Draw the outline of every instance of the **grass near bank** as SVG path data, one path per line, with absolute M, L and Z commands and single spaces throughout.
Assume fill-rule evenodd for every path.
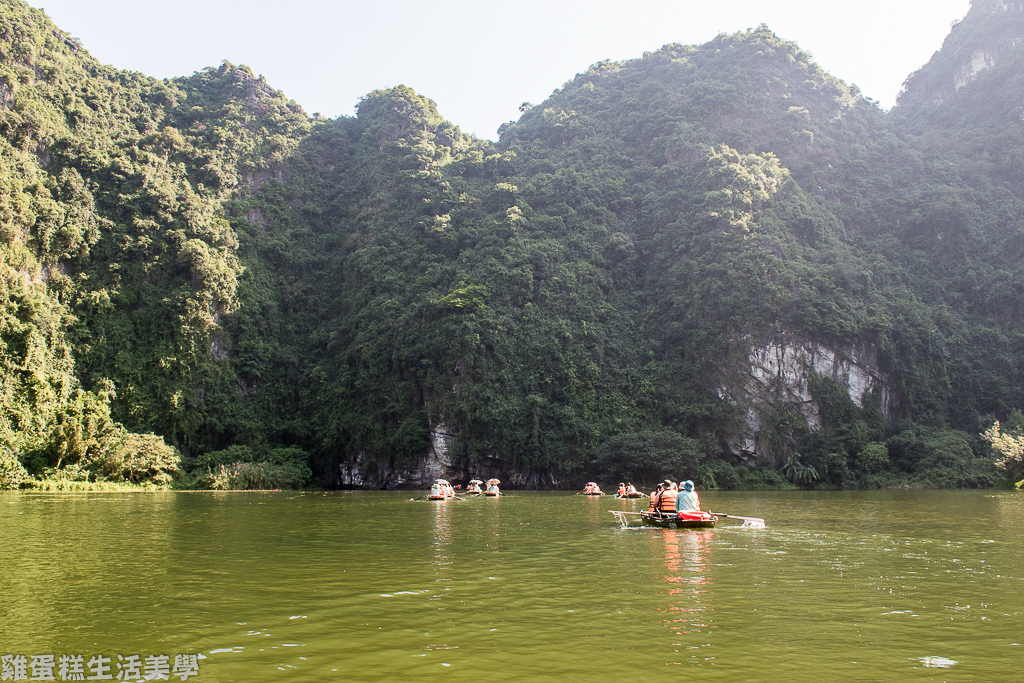
M 81 481 L 38 479 L 30 479 L 22 482 L 21 490 L 56 492 L 110 491 L 148 491 L 169 490 L 169 486 L 159 486 L 151 483 L 143 484 L 137 484 L 125 482 L 97 481 Z

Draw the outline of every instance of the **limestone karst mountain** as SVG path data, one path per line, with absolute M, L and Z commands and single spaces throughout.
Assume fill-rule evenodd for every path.
M 931 63 L 911 77 L 896 109 L 886 113 L 764 26 L 695 46 L 669 45 L 631 61 L 596 63 L 502 129 L 498 144 L 466 137 L 422 95 L 403 87 L 369 93 L 353 118 L 316 119 L 248 69 L 228 63 L 165 82 L 103 66 L 45 17 L 17 0 L 0 2 L 0 227 L 3 231 L 2 453 L 11 472 L 53 477 L 161 480 L 172 473 L 191 485 L 235 486 L 386 485 L 494 474 L 512 486 L 557 486 L 601 468 L 618 472 L 685 469 L 705 486 L 790 482 L 839 486 L 910 478 L 945 485 L 982 485 L 997 478 L 977 433 L 1024 405 L 1024 270 L 1020 10 L 1018 1 L 978 0 Z

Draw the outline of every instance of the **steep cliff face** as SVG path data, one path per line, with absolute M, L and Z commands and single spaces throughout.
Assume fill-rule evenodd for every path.
M 973 0 L 970 11 L 962 21 L 955 25 L 942 47 L 923 68 L 911 75 L 906 82 L 898 103 L 901 108 L 930 107 L 942 105 L 963 88 L 978 79 L 982 73 L 1007 64 L 1024 42 L 1024 0 Z
M 430 426 L 430 445 L 423 457 L 412 465 L 399 467 L 370 462 L 364 453 L 354 459 L 338 464 L 334 485 L 343 488 L 368 489 L 426 489 L 437 479 L 446 479 L 455 483 L 466 482 L 471 479 L 499 479 L 506 488 L 531 489 L 560 489 L 564 487 L 563 479 L 552 473 L 534 468 L 524 468 L 512 466 L 494 453 L 489 453 L 481 459 L 472 460 L 454 453 L 452 447 L 459 435 L 457 429 L 443 422 L 432 422 Z
M 815 431 L 822 428 L 821 410 L 812 393 L 812 378 L 828 377 L 845 390 L 852 402 L 860 408 L 873 404 L 887 420 L 895 417 L 897 398 L 891 380 L 880 366 L 877 349 L 865 343 L 830 346 L 800 335 L 781 334 L 771 339 L 749 345 L 744 363 L 724 372 L 716 391 L 719 397 L 736 406 L 743 418 L 735 429 L 724 435 L 732 455 L 751 467 L 765 461 L 773 465 L 786 456 L 777 450 L 780 435 L 784 439 L 797 430 Z M 339 465 L 337 485 L 347 488 L 426 488 L 437 478 L 459 481 L 496 477 L 513 487 L 562 489 L 563 481 L 553 474 L 512 467 L 493 454 L 480 461 L 471 462 L 452 453 L 452 446 L 458 437 L 457 429 L 442 422 L 431 423 L 429 451 L 411 467 L 369 466 L 364 456 Z
M 734 456 L 751 465 L 760 459 L 777 460 L 781 454 L 775 452 L 767 436 L 781 432 L 776 416 L 788 413 L 799 417 L 795 428 L 820 429 L 822 425 L 820 410 L 811 393 L 811 381 L 814 376 L 830 378 L 846 390 L 851 400 L 860 408 L 873 399 L 885 417 L 893 418 L 895 395 L 889 380 L 879 366 L 877 351 L 869 344 L 854 344 L 833 348 L 805 337 L 781 335 L 767 342 L 750 346 L 746 365 L 729 375 L 717 389 L 719 396 L 736 405 L 743 413 L 742 427 L 727 436 L 727 441 Z
M 340 463 L 337 470 L 335 485 L 346 488 L 427 488 L 436 479 L 460 480 L 463 472 L 453 465 L 450 449 L 457 434 L 441 421 L 430 426 L 430 444 L 424 456 L 411 467 L 397 467 L 381 463 L 369 463 L 365 453 L 361 453 L 354 459 Z

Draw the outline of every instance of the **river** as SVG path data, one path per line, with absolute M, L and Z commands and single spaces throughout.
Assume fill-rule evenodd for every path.
M 766 529 L 742 528 L 730 519 L 702 531 L 619 526 L 608 510 L 640 510 L 639 502 L 549 492 L 510 492 L 505 497 L 437 502 L 409 500 L 416 492 L 310 492 L 0 493 L 0 650 L 11 681 L 17 671 L 60 679 L 60 658 L 90 675 L 163 673 L 171 679 L 205 682 L 427 679 L 565 680 L 585 674 L 598 680 L 677 676 L 736 681 L 798 676 L 802 680 L 1019 680 L 1024 650 L 1024 494 L 999 491 L 899 491 L 854 492 L 700 492 L 705 510 L 765 518 Z

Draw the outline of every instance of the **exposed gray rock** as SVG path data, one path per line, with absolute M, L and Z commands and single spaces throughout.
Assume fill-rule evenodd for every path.
M 764 421 L 766 414 L 779 414 L 780 408 L 791 407 L 811 431 L 821 428 L 820 411 L 810 392 L 811 375 L 828 376 L 846 389 L 852 401 L 862 408 L 869 397 L 877 395 L 881 412 L 888 420 L 894 416 L 894 395 L 888 379 L 878 366 L 877 353 L 872 345 L 860 344 L 831 348 L 807 338 L 785 335 L 780 336 L 765 343 L 752 345 L 747 355 L 747 366 L 727 375 L 717 389 L 718 395 L 741 408 L 745 414 L 741 431 L 726 438 L 733 454 L 750 465 L 759 458 L 774 458 L 762 437 L 771 431 Z
M 471 461 L 460 457 L 453 457 L 451 446 L 458 435 L 457 430 L 441 420 L 430 425 L 431 444 L 425 456 L 413 467 L 400 470 L 385 465 L 369 464 L 364 454 L 360 454 L 353 460 L 340 463 L 336 484 L 343 488 L 364 488 L 383 489 L 402 488 L 427 490 L 435 479 L 441 478 L 457 483 L 463 483 L 474 478 L 485 480 L 497 477 L 506 487 L 537 489 L 561 489 L 564 485 L 561 479 L 551 473 L 511 468 L 496 454 L 491 454 L 480 460 Z

